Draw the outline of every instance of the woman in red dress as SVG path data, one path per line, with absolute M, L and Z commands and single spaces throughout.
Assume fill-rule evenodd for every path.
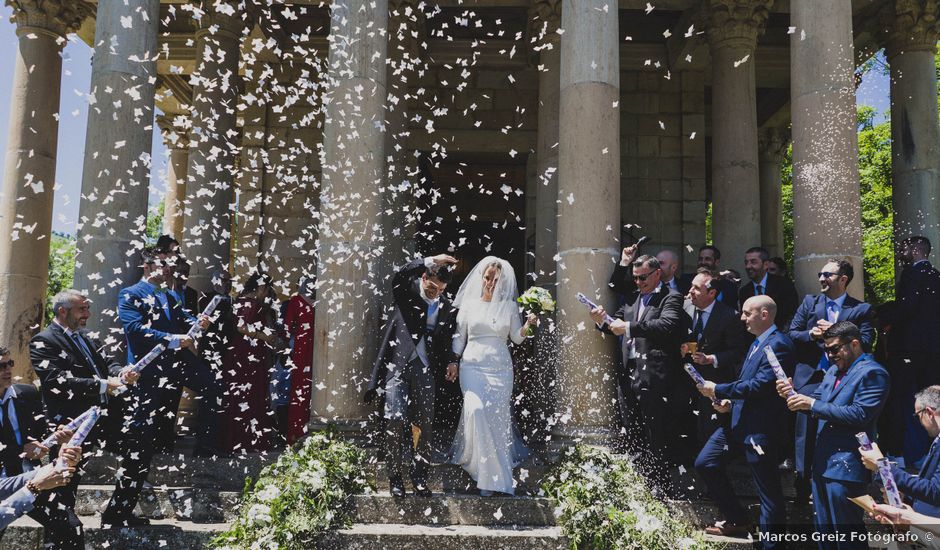
M 279 339 L 273 305 L 275 298 L 270 278 L 263 274 L 255 274 L 249 278 L 233 307 L 237 332 L 222 374 L 222 380 L 226 393 L 226 412 L 221 419 L 222 450 L 233 453 L 254 452 L 268 450 L 272 442 L 274 420 L 269 405 L 269 374 L 273 363 L 274 349 Z
M 298 294 L 292 297 L 288 304 L 284 320 L 285 329 L 294 342 L 291 354 L 291 375 L 290 398 L 288 406 L 288 420 L 287 441 L 291 445 L 306 435 L 310 414 L 311 385 L 313 354 L 314 302 L 315 292 L 313 280 L 307 277 L 301 277 L 298 287 Z

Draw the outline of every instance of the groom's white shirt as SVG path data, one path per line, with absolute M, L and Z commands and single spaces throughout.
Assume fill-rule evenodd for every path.
M 423 288 L 419 281 L 419 292 L 421 297 L 429 307 L 432 303 L 438 303 L 438 307 L 428 316 L 426 322 L 427 326 L 435 326 L 440 308 L 440 297 L 432 300 L 426 296 Z M 415 357 L 419 358 L 424 366 L 429 367 L 429 361 L 427 355 L 426 338 L 422 337 L 416 346 L 415 351 L 409 359 L 409 363 L 415 359 Z M 431 257 L 426 257 L 424 260 L 425 267 L 429 269 L 434 263 Z

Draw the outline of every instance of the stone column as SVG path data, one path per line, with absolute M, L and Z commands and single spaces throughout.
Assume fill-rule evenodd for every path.
M 161 116 L 157 118 L 166 147 L 169 151 L 169 157 L 167 165 L 166 190 L 164 198 L 163 233 L 171 235 L 178 240 L 182 240 L 184 223 L 187 171 L 188 167 L 189 147 L 188 133 L 190 124 L 188 118 L 182 115 L 175 116 Z
M 616 338 L 603 336 L 595 331 L 584 307 L 576 299 L 576 293 L 581 292 L 612 309 L 615 301 L 606 284 L 619 254 L 620 200 L 619 68 L 618 9 L 609 0 L 563 0 L 561 27 L 566 30 L 561 38 L 559 120 L 560 136 L 558 166 L 558 250 L 557 274 L 559 350 L 557 367 L 558 391 L 556 437 L 563 441 L 582 439 L 599 443 L 609 443 L 614 419 L 616 386 L 614 373 Z
M 123 339 L 116 321 L 118 290 L 135 282 L 140 275 L 136 251 L 143 247 L 147 212 L 154 116 L 159 0 L 140 0 L 130 4 L 122 0 L 98 0 L 91 83 L 91 95 L 94 101 L 89 108 L 82 179 L 82 195 L 79 211 L 78 243 L 74 287 L 85 291 L 93 303 L 94 313 L 88 321 L 89 328 L 117 331 L 107 343 L 117 343 Z
M 768 16 L 772 0 L 710 0 L 707 7 L 708 22 L 706 30 L 711 56 L 712 78 L 712 200 L 713 240 L 727 258 L 728 265 L 740 265 L 747 247 L 760 245 L 761 237 L 755 73 L 755 51 L 758 37 Z
M 8 53 L 15 55 L 8 135 L 0 210 L 0 309 L 0 345 L 10 348 L 16 364 L 14 375 L 22 378 L 29 372 L 28 341 L 42 323 L 47 279 L 54 193 L 61 78 L 61 53 L 67 34 L 76 30 L 92 10 L 84 3 L 25 1 L 8 2 L 11 7 L 18 40 L 16 50 Z
M 796 28 L 791 36 L 791 91 L 794 216 L 794 270 L 796 286 L 800 295 L 818 292 L 817 273 L 822 262 L 831 257 L 846 257 L 852 262 L 857 274 L 848 291 L 854 296 L 863 297 L 860 200 L 858 175 L 853 41 L 851 0 L 830 0 L 826 2 L 811 0 L 791 0 L 791 24 Z
M 538 39 L 534 47 L 539 75 L 538 97 L 539 101 L 534 189 L 534 215 L 535 254 L 534 262 L 535 284 L 549 290 L 557 297 L 556 284 L 556 256 L 558 252 L 558 197 L 559 119 L 561 44 L 561 36 L 557 31 L 561 22 L 562 0 L 539 0 L 530 7 L 530 36 Z M 548 315 L 536 336 L 535 349 L 534 376 L 530 379 L 534 386 L 525 396 L 537 421 L 530 424 L 540 427 L 532 439 L 533 443 L 544 441 L 546 433 L 541 433 L 553 411 L 555 402 L 553 385 L 558 349 L 554 327 L 555 315 Z
M 386 91 L 386 68 L 388 0 L 335 0 L 332 4 L 330 46 L 324 102 L 326 111 L 322 155 L 321 223 L 318 265 L 318 306 L 316 311 L 311 424 L 320 426 L 330 423 L 345 431 L 359 431 L 370 409 L 362 404 L 362 393 L 368 380 L 376 348 L 376 332 L 380 321 L 381 297 L 388 289 L 378 287 L 377 267 L 386 246 L 379 221 L 384 200 L 382 189 L 385 170 L 384 131 Z
M 928 237 L 936 251 L 940 245 L 940 125 L 938 121 L 937 82 L 935 68 L 935 59 L 940 22 L 940 3 L 935 0 L 893 0 L 888 3 L 882 27 L 887 31 L 886 50 L 891 76 L 891 114 L 894 229 L 895 238 L 899 241 L 911 235 L 922 235 Z
M 762 245 L 774 256 L 784 256 L 783 219 L 781 188 L 782 184 L 781 165 L 789 140 L 789 133 L 786 129 L 778 128 L 762 128 L 759 134 L 759 163 L 761 238 Z
M 193 103 L 191 107 L 192 126 L 186 188 L 188 209 L 184 221 L 183 251 L 191 263 L 190 286 L 202 291 L 210 290 L 212 272 L 218 268 L 230 268 L 230 259 L 234 194 L 235 165 L 239 144 L 236 122 L 238 97 L 240 85 L 239 69 L 240 41 L 244 12 L 225 1 L 202 4 L 205 11 L 198 23 L 199 29 L 195 32 L 197 65 L 191 79 L 193 90 Z

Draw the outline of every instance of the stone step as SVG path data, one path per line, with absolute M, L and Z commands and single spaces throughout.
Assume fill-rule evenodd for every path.
M 669 506 L 678 514 L 694 525 L 701 527 L 713 524 L 717 521 L 725 519 L 720 512 L 717 505 L 712 500 L 689 500 L 683 501 L 673 500 L 668 502 Z M 813 512 L 810 506 L 796 506 L 792 500 L 787 500 L 787 519 L 789 524 L 813 525 Z M 747 509 L 753 522 L 757 525 L 760 509 L 760 503 L 754 499 L 742 498 L 742 503 Z
M 526 527 L 514 528 L 465 525 L 436 526 L 395 523 L 397 524 L 354 524 L 349 528 L 330 533 L 317 547 L 324 549 L 349 550 L 390 550 L 428 548 L 439 550 L 561 550 L 570 548 L 559 527 Z
M 445 526 L 451 525 L 506 526 L 553 526 L 555 522 L 552 505 L 548 498 L 499 496 L 485 497 L 469 495 L 435 494 L 430 497 L 418 497 L 411 495 L 402 499 L 395 499 L 387 491 L 371 495 L 356 495 L 350 501 L 352 520 L 360 524 L 419 524 Z
M 149 528 L 100 529 L 100 517 L 81 518 L 85 528 L 86 547 L 100 549 L 126 548 L 136 550 L 183 550 L 207 548 L 210 538 L 228 528 L 227 524 L 204 524 L 175 520 L 154 520 Z M 22 517 L 9 526 L 0 540 L 0 550 L 42 550 L 42 526 L 30 518 Z
M 431 466 L 427 482 L 429 487 L 433 491 L 453 493 L 476 493 L 476 483 L 462 467 L 452 464 L 440 464 Z M 513 478 L 517 481 L 516 493 L 537 493 L 543 477 L 551 467 L 545 465 L 529 464 L 523 464 L 513 470 Z M 389 490 L 389 479 L 387 465 L 383 462 L 376 462 L 366 467 L 373 473 L 377 489 L 382 490 Z M 410 487 L 409 477 L 406 472 L 402 479 Z
M 276 453 L 238 455 L 226 457 L 195 457 L 181 453 L 155 455 L 149 472 L 148 481 L 155 486 L 184 487 L 205 487 L 230 491 L 242 491 L 246 477 L 257 478 L 263 467 L 275 461 L 277 457 Z M 96 485 L 113 484 L 118 464 L 117 457 L 104 451 L 101 456 L 94 456 L 85 464 L 81 482 Z
M 221 523 L 233 520 L 237 514 L 240 492 L 232 491 L 222 491 L 206 488 L 180 487 L 151 487 L 143 490 L 135 512 L 139 516 L 154 519 L 176 519 L 190 521 L 197 523 Z M 75 508 L 76 514 L 83 517 L 98 514 L 103 511 L 112 494 L 113 485 L 80 485 L 77 491 Z

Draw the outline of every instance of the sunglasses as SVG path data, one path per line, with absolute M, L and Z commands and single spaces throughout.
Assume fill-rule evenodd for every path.
M 839 343 L 841 344 L 836 344 L 832 346 L 825 347 L 824 350 L 827 356 L 832 356 L 838 354 L 839 352 L 847 343 Z
M 649 273 L 640 275 L 635 274 L 632 276 L 634 281 L 639 281 L 643 282 L 647 280 L 651 275 L 655 273 L 655 271 Z
M 838 273 L 826 272 L 819 272 L 818 274 L 818 278 L 827 279 L 828 279 L 832 277 L 838 275 Z
M 0 369 L 14 366 L 14 360 L 11 359 L 11 360 L 0 362 Z

